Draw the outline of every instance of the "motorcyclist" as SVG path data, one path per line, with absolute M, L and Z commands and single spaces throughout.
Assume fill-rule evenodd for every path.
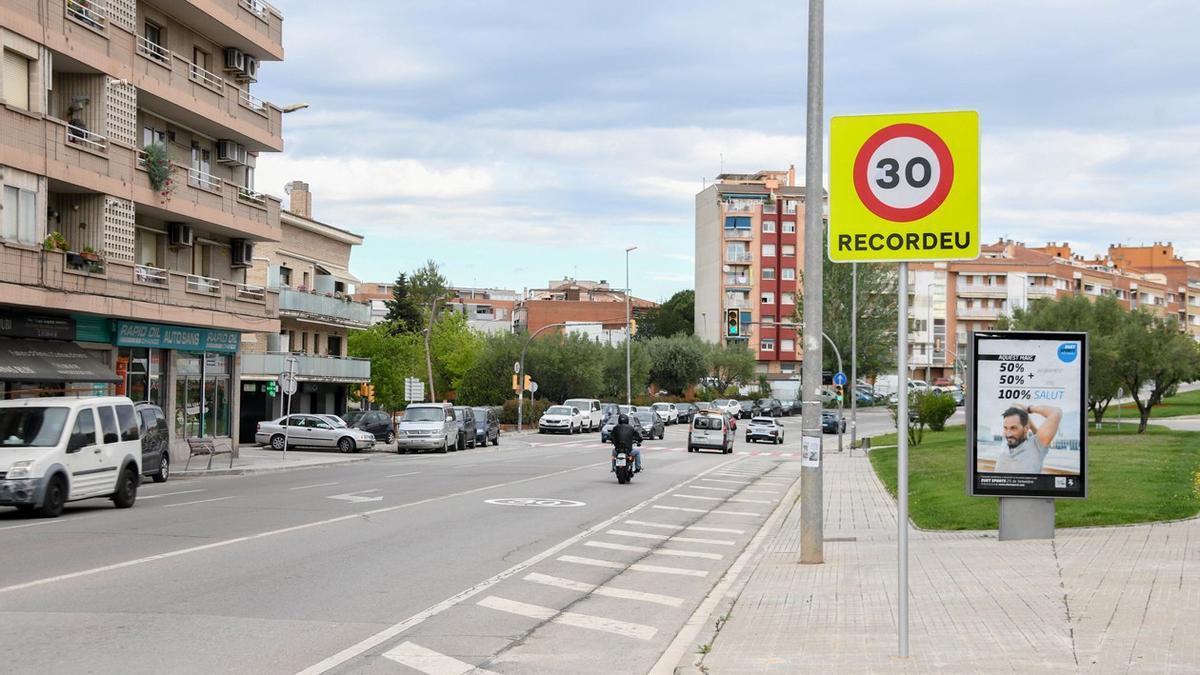
M 612 454 L 612 471 L 615 471 L 615 463 L 617 452 L 622 451 L 633 456 L 635 468 L 635 472 L 642 472 L 641 452 L 634 444 L 639 441 L 637 430 L 629 422 L 629 417 L 623 414 L 618 417 L 618 422 L 610 433 L 614 448 Z

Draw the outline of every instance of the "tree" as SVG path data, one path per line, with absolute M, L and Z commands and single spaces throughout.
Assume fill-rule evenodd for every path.
M 714 380 L 715 388 L 722 391 L 734 384 L 746 384 L 753 380 L 757 361 L 756 356 L 743 341 L 731 341 L 724 344 L 712 344 L 707 346 L 707 357 L 709 369 L 709 376 Z
M 559 402 L 572 397 L 597 398 L 603 389 L 603 346 L 581 333 L 564 334 L 557 333 L 533 340 L 526 351 L 526 370 L 538 384 L 537 396 Z
M 385 320 L 392 325 L 392 333 L 415 333 L 423 330 L 422 312 L 410 293 L 409 285 L 406 273 L 400 272 L 393 286 L 391 300 L 386 301 L 387 313 Z
M 626 393 L 626 352 L 624 344 L 605 347 L 603 351 L 603 368 L 601 398 L 624 402 Z M 645 341 L 634 340 L 630 346 L 630 390 L 633 395 L 646 391 L 651 363 Z
M 673 337 L 656 337 L 647 342 L 647 346 L 650 362 L 649 381 L 660 388 L 674 394 L 681 394 L 689 387 L 697 383 L 707 373 L 708 367 L 705 348 L 699 340 L 693 337 L 677 336 Z
M 695 290 L 684 290 L 676 293 L 658 307 L 644 311 L 639 314 L 639 339 L 649 339 L 655 337 L 669 337 L 682 334 L 687 336 L 694 335 L 695 299 Z
M 434 300 L 443 301 L 449 296 L 449 283 L 445 276 L 441 274 L 438 264 L 433 260 L 428 260 L 422 267 L 413 272 L 409 278 L 409 285 L 410 293 L 416 305 L 426 312 L 430 308 Z
M 513 364 L 518 361 L 525 336 L 505 332 L 486 335 L 480 338 L 477 356 L 460 379 L 460 383 L 456 388 L 456 400 L 465 405 L 496 405 L 508 399 L 515 399 L 517 393 L 512 389 Z
M 434 359 L 435 376 L 443 389 L 457 390 L 478 357 L 483 342 L 480 336 L 468 327 L 465 315 L 455 312 L 448 312 L 439 316 L 434 324 L 430 342 Z
M 347 343 L 349 355 L 355 357 L 369 359 L 371 363 L 371 381 L 375 386 L 376 401 L 387 410 L 399 410 L 406 404 L 404 385 L 405 377 L 422 377 L 423 355 L 422 337 L 418 334 L 393 334 L 388 324 L 379 324 L 366 330 L 350 332 Z
M 1153 407 L 1161 402 L 1164 395 L 1181 383 L 1200 377 L 1200 349 L 1191 337 L 1181 332 L 1175 317 L 1160 318 L 1140 309 L 1131 313 L 1118 337 L 1117 355 L 1123 382 L 1139 411 L 1139 434 L 1145 431 Z M 1149 386 L 1149 393 L 1141 391 Z

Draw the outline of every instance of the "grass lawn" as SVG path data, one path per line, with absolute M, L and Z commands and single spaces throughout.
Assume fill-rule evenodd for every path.
M 1151 409 L 1150 422 L 1157 418 L 1171 417 L 1200 414 L 1200 389 L 1181 393 L 1175 396 L 1164 398 L 1163 402 Z M 1122 421 L 1133 419 L 1135 425 L 1138 420 L 1138 411 L 1136 405 L 1130 402 L 1121 406 Z M 1109 408 L 1104 417 L 1104 423 L 1115 422 L 1117 418 L 1117 405 Z
M 1193 516 L 1200 512 L 1200 433 L 1172 431 L 1151 425 L 1145 434 L 1136 435 L 1136 425 L 1129 425 L 1119 435 L 1113 427 L 1090 431 L 1087 500 L 1059 499 L 1055 509 L 1057 527 L 1100 526 L 1177 519 Z M 958 425 L 937 433 L 926 431 L 923 444 L 909 448 L 910 517 L 920 528 L 949 530 L 998 528 L 998 505 L 995 497 L 969 497 L 965 491 L 966 451 L 964 427 Z M 871 451 L 871 464 L 894 498 L 896 491 L 896 448 Z M 872 438 L 872 446 L 894 445 L 895 434 Z

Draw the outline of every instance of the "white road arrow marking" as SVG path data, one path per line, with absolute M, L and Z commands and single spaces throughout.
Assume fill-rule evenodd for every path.
M 362 495 L 381 491 L 378 489 L 371 489 L 361 491 L 328 496 L 326 497 L 330 499 L 340 500 L 352 503 L 357 503 L 381 501 L 384 497 L 380 496 L 368 497 Z

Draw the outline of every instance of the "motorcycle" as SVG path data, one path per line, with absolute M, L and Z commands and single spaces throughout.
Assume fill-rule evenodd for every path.
M 627 484 L 632 480 L 634 473 L 634 463 L 633 456 L 622 450 L 617 452 L 615 462 L 615 471 L 619 484 Z

